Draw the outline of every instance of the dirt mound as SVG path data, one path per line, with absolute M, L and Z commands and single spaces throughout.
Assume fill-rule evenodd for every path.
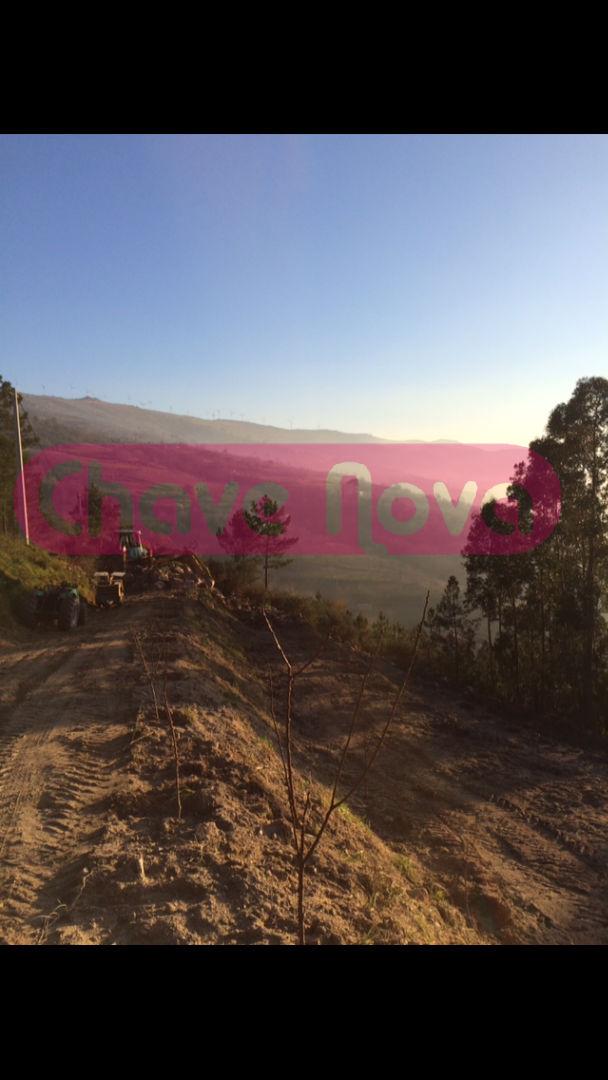
M 255 612 L 233 613 L 222 598 L 201 588 L 197 600 L 176 589 L 133 597 L 120 609 L 96 612 L 77 641 L 41 633 L 0 653 L 0 942 L 9 943 L 122 944 L 294 943 L 297 939 L 294 860 L 282 770 L 269 711 L 266 670 L 271 666 L 280 695 L 281 665 L 267 631 Z M 503 724 L 428 690 L 407 694 L 388 741 L 366 782 L 333 819 L 305 875 L 306 940 L 310 943 L 454 943 L 606 941 L 605 761 Z M 298 682 L 294 713 L 294 768 L 311 795 L 313 825 L 325 805 L 361 676 L 362 658 L 330 642 Z M 349 783 L 382 723 L 398 674 L 387 665 L 372 677 L 343 779 Z M 308 661 L 319 645 L 303 626 L 277 616 L 277 630 L 294 663 Z
M 270 726 L 265 691 L 241 647 L 243 627 L 221 607 L 188 605 L 172 597 L 154 605 L 155 614 L 138 634 L 135 656 L 142 650 L 153 678 L 158 710 L 139 664 L 141 699 L 131 733 L 127 779 L 112 796 L 103 837 L 87 867 L 86 884 L 67 913 L 56 921 L 46 940 L 57 942 L 152 943 L 291 943 L 296 940 L 294 863 L 281 767 Z M 434 904 L 413 899 L 412 886 L 398 860 L 353 813 L 339 814 L 306 875 L 307 942 L 312 943 L 410 942 L 453 939 Z M 166 689 L 178 748 L 180 818 L 172 735 L 163 704 Z M 455 916 L 463 940 L 470 939 L 463 921 Z M 319 804 L 328 792 L 313 784 Z

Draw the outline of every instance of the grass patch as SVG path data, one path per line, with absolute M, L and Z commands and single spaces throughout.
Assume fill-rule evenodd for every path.
M 421 875 L 418 869 L 412 862 L 408 856 L 399 854 L 395 858 L 395 864 L 404 877 L 413 885 L 420 885 L 422 881 Z
M 369 823 L 355 812 L 345 803 L 339 807 L 337 812 L 347 821 L 358 826 L 368 832 L 372 831 Z
M 22 539 L 17 537 L 0 536 L 0 625 L 7 626 L 15 622 L 15 614 L 19 603 L 26 593 L 32 589 L 61 584 L 64 580 L 77 587 L 83 596 L 92 603 L 94 599 L 94 592 L 91 577 L 76 561 L 53 555 L 33 545 L 26 545 Z

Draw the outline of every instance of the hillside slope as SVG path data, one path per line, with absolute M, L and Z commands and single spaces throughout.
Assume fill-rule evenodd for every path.
M 26 648 L 0 654 L 0 889 L 0 943 L 292 943 L 295 934 L 292 860 L 281 771 L 259 674 L 247 663 L 241 625 L 221 606 L 208 601 L 203 606 L 175 597 L 145 596 L 117 611 L 98 615 L 77 640 L 39 635 Z M 447 929 L 432 900 L 410 896 L 412 888 L 389 849 L 367 828 L 349 815 L 339 815 L 311 870 L 307 884 L 307 932 L 310 943 L 477 939 L 457 915 L 458 931 Z M 162 704 L 165 684 L 168 688 L 179 747 L 182 818 L 178 818 L 171 737 Z M 137 637 L 156 678 L 161 710 L 157 715 L 135 644 Z
M 294 871 L 282 774 L 269 713 L 267 670 L 271 664 L 280 695 L 280 665 L 268 634 L 255 612 L 232 610 L 216 595 L 187 587 L 133 598 L 120 610 L 95 613 L 79 637 L 36 634 L 27 643 L 0 651 L 0 940 L 4 942 L 118 944 L 293 943 L 296 938 Z M 332 822 L 306 877 L 306 930 L 308 943 L 607 942 L 605 800 L 608 787 L 606 762 L 515 730 L 421 689 L 409 694 L 368 784 Z M 322 811 L 360 678 L 361 660 L 332 644 L 301 678 L 294 709 L 295 769 L 312 794 L 313 817 Z M 397 674 L 387 667 L 371 683 L 354 754 L 360 758 L 385 715 Z M 276 613 L 277 628 L 294 662 L 310 659 L 317 645 L 304 626 Z M 176 739 L 182 812 L 179 816 L 171 721 Z M 348 759 L 345 782 L 357 762 Z
M 333 431 L 290 430 L 230 420 L 213 421 L 100 401 L 92 398 L 70 399 L 38 395 L 24 394 L 24 404 L 42 447 L 65 442 L 179 442 L 183 443 L 322 442 L 381 442 L 368 434 L 349 434 Z M 374 616 L 381 610 L 390 617 L 411 626 L 416 621 L 429 588 L 433 604 L 438 599 L 449 576 L 462 577 L 462 559 L 452 556 L 416 556 L 399 558 L 361 555 L 353 557 L 298 557 L 281 573 L 280 583 L 312 596 L 317 590 L 335 599 L 342 600 L 357 611 Z
M 333 431 L 290 430 L 230 420 L 213 421 L 106 402 L 91 398 L 69 399 L 24 393 L 24 404 L 42 447 L 64 442 L 179 442 L 183 443 L 322 442 L 382 442 L 369 434 L 349 434 Z M 374 616 L 381 611 L 408 626 L 416 622 L 427 590 L 431 590 L 432 603 L 438 599 L 450 574 L 462 577 L 461 558 L 452 556 L 392 558 L 362 555 L 350 558 L 314 557 L 298 557 L 281 574 L 280 583 L 312 596 L 318 591 L 346 603 L 357 611 Z
M 23 636 L 23 632 L 15 616 L 18 608 L 20 599 L 27 591 L 67 581 L 78 587 L 82 595 L 89 601 L 93 600 L 92 574 L 72 559 L 67 560 L 51 554 L 33 545 L 26 545 L 21 538 L 0 534 L 0 641 L 6 634 Z
M 64 442 L 208 443 L 320 443 L 383 442 L 366 433 L 349 434 L 331 430 L 288 429 L 232 419 L 211 420 L 148 409 L 127 404 L 113 403 L 89 397 L 74 399 L 24 393 L 22 401 L 42 447 Z

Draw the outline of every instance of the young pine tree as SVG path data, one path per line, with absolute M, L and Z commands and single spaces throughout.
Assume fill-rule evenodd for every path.
M 298 541 L 298 537 L 286 537 L 292 517 L 272 499 L 267 494 L 259 500 L 253 500 L 248 509 L 243 508 L 235 512 L 227 527 L 217 533 L 221 546 L 238 561 L 247 560 L 260 562 L 263 570 L 264 590 L 268 589 L 269 571 L 287 565 L 289 560 L 283 557 Z
M 427 621 L 430 631 L 431 641 L 437 645 L 446 657 L 451 676 L 461 675 L 468 669 L 473 655 L 474 629 L 468 617 L 466 606 L 462 597 L 459 584 L 455 576 L 450 575 L 442 597 L 437 607 L 429 610 Z

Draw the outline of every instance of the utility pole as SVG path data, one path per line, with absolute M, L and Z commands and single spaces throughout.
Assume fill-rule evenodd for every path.
M 15 411 L 16 431 L 17 453 L 17 463 L 19 469 L 23 504 L 25 540 L 26 545 L 29 545 L 29 527 L 27 505 L 22 444 L 21 435 L 18 394 L 16 387 L 15 389 Z

